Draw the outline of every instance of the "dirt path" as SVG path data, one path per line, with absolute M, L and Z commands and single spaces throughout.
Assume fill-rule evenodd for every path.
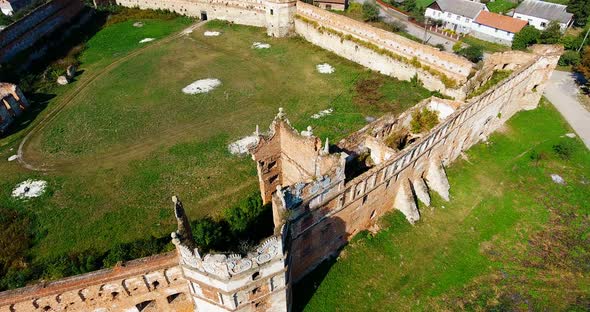
M 590 149 L 590 112 L 584 107 L 579 98 L 579 88 L 576 82 L 576 77 L 573 73 L 560 71 L 555 70 L 551 77 L 544 94 L 553 104 L 584 142 L 588 149 Z
M 199 22 L 192 25 L 178 33 L 140 48 L 117 60 L 83 80 L 63 98 L 59 100 L 54 109 L 49 113 L 39 122 L 31 128 L 27 134 L 22 140 L 18 148 L 18 160 L 21 165 L 29 170 L 38 171 L 48 171 L 53 169 L 49 164 L 39 164 L 33 158 L 25 159 L 25 150 L 29 156 L 31 146 L 30 143 L 36 135 L 59 115 L 62 110 L 66 107 L 91 84 L 99 78 L 116 68 L 124 62 L 134 57 L 152 47 L 161 45 L 191 33 L 195 29 L 200 27 L 207 22 Z

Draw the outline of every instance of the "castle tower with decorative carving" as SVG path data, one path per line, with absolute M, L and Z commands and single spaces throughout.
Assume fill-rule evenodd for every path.
M 178 224 L 178 230 L 171 235 L 178 252 L 181 270 L 189 285 L 189 290 L 197 311 L 217 312 L 226 311 L 289 311 L 290 301 L 290 288 L 287 269 L 288 255 L 284 247 L 282 233 L 267 238 L 256 248 L 246 255 L 232 254 L 209 254 L 201 256 L 192 234 L 189 222 L 179 198 L 173 197 L 175 213 Z

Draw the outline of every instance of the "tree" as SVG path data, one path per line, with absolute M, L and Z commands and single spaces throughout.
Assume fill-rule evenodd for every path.
M 512 44 L 512 48 L 518 50 L 525 50 L 528 46 L 532 44 L 537 43 L 541 35 L 541 32 L 532 26 L 528 25 L 523 28 L 514 36 Z
M 581 60 L 580 56 L 577 51 L 568 50 L 561 56 L 558 62 L 559 66 L 566 66 L 571 65 L 575 66 L 579 65 Z
M 562 35 L 560 26 L 559 22 L 555 21 L 551 21 L 545 30 L 541 32 L 540 38 L 540 42 L 546 44 L 554 44 L 558 43 Z
M 567 6 L 567 11 L 574 14 L 574 22 L 576 26 L 585 26 L 590 16 L 590 0 L 570 0 Z
M 469 47 L 461 49 L 456 53 L 466 58 L 472 62 L 475 63 L 479 62 L 483 57 L 483 52 L 481 48 L 479 47 L 473 46 L 469 46 Z
M 363 19 L 368 22 L 369 21 L 377 21 L 379 18 L 379 11 L 378 7 L 374 4 L 367 2 L 365 2 L 362 7 L 363 15 Z
M 580 72 L 585 77 L 589 80 L 590 80 L 590 48 L 586 48 L 582 54 L 582 58 L 580 63 L 576 68 L 576 70 Z

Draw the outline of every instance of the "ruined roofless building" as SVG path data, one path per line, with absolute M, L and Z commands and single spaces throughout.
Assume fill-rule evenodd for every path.
M 8 127 L 13 123 L 15 119 L 19 116 L 29 107 L 29 103 L 20 89 L 16 85 L 8 83 L 0 83 L 0 133 L 5 132 Z

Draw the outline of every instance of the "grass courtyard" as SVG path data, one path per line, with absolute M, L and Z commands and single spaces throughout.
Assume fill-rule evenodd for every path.
M 331 267 L 327 264 L 295 289 L 295 298 L 300 298 L 298 310 L 313 311 L 385 311 L 395 311 L 586 311 L 590 305 L 590 184 L 590 153 L 579 139 L 563 136 L 572 131 L 551 104 L 543 100 L 536 110 L 518 113 L 505 127 L 491 137 L 488 143 L 481 143 L 469 150 L 466 159 L 458 160 L 447 169 L 451 188 L 451 201 L 447 203 L 435 197 L 431 207 L 420 207 L 422 220 L 415 226 L 408 225 L 401 213 L 392 213 L 382 220 L 381 231 L 374 236 L 360 234 L 344 249 L 339 258 Z M 565 185 L 554 183 L 550 174 L 559 174 L 565 181 Z
M 82 74 L 71 85 L 42 91 L 54 96 L 43 111 L 23 130 L 0 140 L 0 155 L 4 160 L 16 153 L 20 141 L 28 131 L 34 130 L 23 148 L 25 161 L 48 171 L 32 171 L 24 168 L 17 162 L 0 161 L 0 209 L 6 212 L 15 211 L 27 216 L 33 242 L 23 256 L 31 262 L 88 251 L 105 251 L 119 244 L 149 237 L 166 237 L 176 227 L 169 197 L 177 193 L 182 198 L 188 213 L 192 219 L 215 215 L 257 191 L 256 165 L 248 158 L 231 155 L 226 148 L 228 144 L 254 131 L 257 124 L 264 131 L 280 107 L 284 107 L 292 123 L 300 130 L 311 124 L 316 134 L 333 142 L 366 124 L 366 117 L 377 117 L 386 112 L 401 112 L 432 94 L 419 86 L 377 74 L 299 39 L 270 39 L 263 29 L 210 22 L 186 35 L 172 35 L 192 24 L 190 20 L 178 18 L 169 20 L 143 20 L 144 27 L 133 27 L 134 21 L 116 23 L 103 29 L 87 42 L 87 47 L 80 57 Z M 27 200 L 15 199 L 10 195 L 15 185 L 27 179 L 47 180 L 47 191 L 40 197 Z M 217 78 L 223 84 L 209 93 L 189 95 L 181 91 L 186 85 L 203 78 Z M 356 83 L 369 80 L 380 86 L 369 89 L 372 94 L 362 94 Z M 326 62 L 335 68 L 334 74 L 319 74 L 315 67 Z M 330 116 L 312 120 L 311 115 L 329 108 L 335 110 Z M 253 42 L 270 43 L 271 49 L 252 49 Z M 222 32 L 219 37 L 204 37 L 205 29 Z M 153 42 L 139 43 L 144 38 L 155 38 Z

